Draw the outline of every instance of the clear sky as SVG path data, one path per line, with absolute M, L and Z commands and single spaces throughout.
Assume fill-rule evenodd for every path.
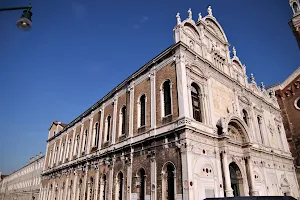
M 180 12 L 182 21 L 186 18 L 188 9 L 192 8 L 194 21 L 199 11 L 204 17 L 207 13 L 207 5 L 212 4 L 213 13 L 223 28 L 231 45 L 236 47 L 238 57 L 247 67 L 247 74 L 254 73 L 257 83 L 263 82 L 267 85 L 281 82 L 300 65 L 300 52 L 288 24 L 292 14 L 288 0 L 253 0 L 249 1 L 233 0 L 188 0 L 184 1 L 168 0 L 151 0 L 145 1 L 137 0 L 123 1 L 75 0 L 32 0 L 33 26 L 31 32 L 23 32 L 17 29 L 15 23 L 23 11 L 0 12 L 0 128 L 0 172 L 9 173 L 20 168 L 28 162 L 29 158 L 41 152 L 45 153 L 48 129 L 53 119 L 69 123 L 140 67 L 173 43 L 173 29 L 176 23 L 175 13 Z M 1 0 L 0 7 L 5 7 L 27 5 L 30 1 L 24 0 Z

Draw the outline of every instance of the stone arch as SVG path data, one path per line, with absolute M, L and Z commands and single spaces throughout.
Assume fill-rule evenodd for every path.
M 195 62 L 194 62 L 190 64 L 189 67 L 192 73 L 194 73 L 198 75 L 202 78 L 207 79 L 207 74 L 205 70 L 201 69 L 201 65 Z
M 232 64 L 238 68 L 236 70 L 241 73 L 243 74 L 244 70 L 244 68 L 242 64 L 239 59 L 235 58 L 232 59 Z
M 195 39 L 201 38 L 200 37 L 200 35 L 198 30 L 197 27 L 193 24 L 189 22 L 184 22 L 183 27 L 184 25 L 184 29 L 186 32 L 190 32 Z
M 228 41 L 225 33 L 222 27 L 221 26 L 214 17 L 208 15 L 203 19 L 206 23 L 207 28 L 208 27 L 218 36 L 226 43 L 228 43 Z
M 242 119 L 238 116 L 234 114 L 231 114 L 225 118 L 221 118 L 217 123 L 218 131 L 219 129 L 219 134 L 227 136 L 229 136 L 228 133 L 228 129 L 229 125 L 232 126 L 233 126 L 241 133 L 245 140 L 244 139 L 243 143 L 252 143 L 253 140 L 250 134 L 249 134 L 250 132 L 248 127 L 244 120 Z
M 249 191 L 247 190 L 248 186 L 246 173 L 245 173 L 243 168 L 239 162 L 233 161 L 229 164 L 230 175 L 231 183 L 232 190 L 233 188 L 234 196 L 247 196 L 247 195 Z M 233 177 L 233 175 L 236 175 L 236 177 Z M 238 189 L 238 191 L 236 191 L 234 190 Z M 236 194 L 234 193 L 236 192 Z
M 215 176 L 215 171 L 213 162 L 209 159 L 204 157 L 201 157 L 201 158 L 197 160 L 194 166 L 194 174 L 195 174 L 200 177 L 208 177 L 207 174 L 209 175 L 212 174 L 212 176 Z M 209 170 L 211 170 L 211 173 L 210 171 L 206 172 L 206 167 Z M 205 171 L 202 170 L 204 169 Z

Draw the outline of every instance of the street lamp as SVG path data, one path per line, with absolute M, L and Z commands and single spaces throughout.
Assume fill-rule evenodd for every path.
M 31 18 L 32 14 L 31 9 L 32 7 L 30 3 L 28 6 L 17 7 L 5 8 L 0 8 L 0 11 L 18 10 L 25 9 L 23 12 L 23 13 L 19 19 L 18 19 L 16 24 L 18 28 L 20 28 L 22 30 L 30 30 L 32 26 L 32 22 Z

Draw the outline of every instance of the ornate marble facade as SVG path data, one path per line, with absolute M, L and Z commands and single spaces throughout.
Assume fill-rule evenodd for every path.
M 237 50 L 233 48 L 231 57 L 226 35 L 214 16 L 210 5 L 207 10 L 208 15 L 204 17 L 199 13 L 197 22 L 192 19 L 192 12 L 189 8 L 187 19 L 181 20 L 180 14 L 176 14 L 177 24 L 174 28 L 175 43 L 141 68 L 94 105 L 66 126 L 62 126 L 57 122 L 52 124 L 49 130 L 46 158 L 42 179 L 41 196 L 42 200 L 121 199 L 160 200 L 175 199 L 194 200 L 209 197 L 264 195 L 289 195 L 299 198 L 299 186 L 297 182 L 291 154 L 286 139 L 279 108 L 276 97 L 265 90 L 264 85 L 258 86 L 252 74 L 249 83 L 245 67 L 237 56 Z

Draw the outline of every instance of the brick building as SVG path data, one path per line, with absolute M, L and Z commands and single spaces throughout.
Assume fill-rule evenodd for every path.
M 246 68 L 241 62 L 234 47 L 231 57 L 227 38 L 222 28 L 213 15 L 210 5 L 207 16 L 203 17 L 199 14 L 197 22 L 192 19 L 192 11 L 188 9 L 188 18 L 182 21 L 178 12 L 176 16 L 177 24 L 174 29 L 175 43 L 148 62 L 91 107 L 67 125 L 57 122 L 50 124 L 44 170 L 42 176 L 41 200 L 80 200 L 84 199 L 95 200 L 130 200 L 202 199 L 209 197 L 263 195 L 289 195 L 299 197 L 299 190 L 292 157 L 288 147 L 278 104 L 274 95 L 270 96 L 263 86 L 258 87 L 252 74 L 250 84 L 246 74 Z
M 291 19 L 289 23 L 291 29 L 298 43 L 299 49 L 300 47 L 300 4 L 299 0 L 290 0 L 290 5 L 292 9 L 293 13 L 293 17 Z
M 295 160 L 294 161 L 295 166 L 298 179 L 298 183 L 300 183 L 300 122 L 300 81 L 300 66 L 296 71 L 289 76 L 285 81 L 279 84 L 272 86 L 267 90 L 274 91 L 278 102 L 281 109 L 281 113 L 286 134 L 290 149 Z
M 40 155 L 36 155 L 36 157 L 32 157 L 29 162 L 23 167 L 6 176 L 2 179 L 0 179 L 0 200 L 40 200 L 39 198 L 41 183 L 41 176 L 42 170 L 44 166 L 44 161 L 45 157 L 40 152 Z

